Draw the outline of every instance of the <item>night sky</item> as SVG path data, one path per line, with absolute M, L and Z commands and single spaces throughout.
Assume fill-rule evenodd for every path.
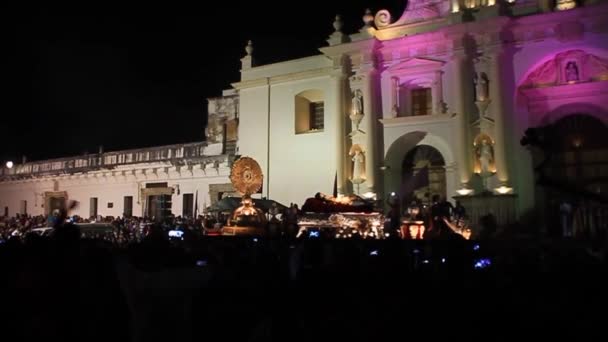
M 156 7 L 150 3 L 139 8 L 95 7 L 3 8 L 0 23 L 5 48 L 1 58 L 3 81 L 1 161 L 11 160 L 20 162 L 22 156 L 35 160 L 97 152 L 100 144 L 106 151 L 204 140 L 203 129 L 206 119 L 206 98 L 217 96 L 239 78 L 240 62 L 247 40 L 252 38 L 258 63 L 264 64 L 318 54 L 318 48 L 327 45 L 325 39 L 333 32 L 332 23 L 336 13 L 343 15 L 344 33 L 353 33 L 363 25 L 361 18 L 366 7 L 376 11 L 386 7 L 397 19 L 405 8 L 406 0 L 285 2 L 280 6 L 251 1 L 247 5 L 226 1 L 219 6 L 200 1 L 197 7 L 179 7 L 168 2 Z

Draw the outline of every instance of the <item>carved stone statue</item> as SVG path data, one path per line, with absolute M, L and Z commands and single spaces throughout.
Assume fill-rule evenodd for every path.
M 484 139 L 478 149 L 478 157 L 480 165 L 480 175 L 488 175 L 493 173 L 493 169 L 492 166 L 494 158 L 493 154 L 493 150 L 492 146 L 488 142 L 488 141 Z
M 362 115 L 363 113 L 363 98 L 362 93 L 360 89 L 357 89 L 354 93 L 354 95 L 352 99 L 352 103 L 353 109 L 355 115 Z
M 486 74 L 482 72 L 478 76 L 477 72 L 474 77 L 476 100 L 476 101 L 481 102 L 483 102 L 489 99 L 489 89 L 488 80 Z
M 209 144 L 218 143 L 222 143 L 223 141 L 224 130 L 223 129 L 223 122 L 215 115 L 209 116 L 207 126 L 205 129 L 206 140 Z
M 366 177 L 365 172 L 365 157 L 363 153 L 359 150 L 356 150 L 354 156 L 352 157 L 353 165 L 353 171 L 352 182 L 356 184 L 364 181 Z
M 579 73 L 578 68 L 575 61 L 571 61 L 567 63 L 565 70 L 566 81 L 569 82 L 574 82 L 579 81 Z

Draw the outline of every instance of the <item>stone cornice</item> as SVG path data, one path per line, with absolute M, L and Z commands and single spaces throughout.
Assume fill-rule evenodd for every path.
M 330 76 L 334 74 L 335 68 L 333 67 L 325 67 L 301 72 L 287 74 L 265 78 L 261 78 L 253 80 L 250 80 L 233 83 L 231 85 L 235 88 L 240 90 L 241 89 L 251 88 L 263 86 L 270 84 L 272 85 L 287 82 L 326 76 Z
M 29 174 L 22 174 L 6 176 L 0 178 L 0 184 L 19 182 L 43 181 L 60 179 L 65 180 L 69 179 L 117 181 L 128 181 L 129 177 L 142 181 L 147 180 L 170 179 L 175 176 L 179 178 L 192 177 L 193 174 L 191 168 L 195 168 L 198 165 L 204 165 L 205 175 L 208 176 L 207 170 L 215 171 L 215 176 L 219 174 L 219 169 L 224 168 L 229 170 L 228 161 L 229 159 L 227 155 L 219 155 L 217 156 L 208 156 L 200 158 L 184 158 L 185 165 L 177 166 L 174 164 L 166 161 L 153 163 L 138 163 L 127 165 L 123 165 L 119 168 L 104 168 L 88 170 L 57 170 L 53 171 Z
M 390 118 L 384 118 L 379 120 L 385 128 L 390 127 L 410 126 L 430 124 L 438 124 L 442 123 L 449 122 L 451 118 L 451 116 L 443 114 L 438 115 L 433 115 L 413 116 Z
M 531 105 L 536 102 L 543 102 L 547 100 L 559 99 L 561 100 L 565 99 L 592 96 L 606 96 L 608 93 L 608 81 L 594 81 L 592 82 L 585 82 L 573 84 L 567 84 L 551 86 L 520 89 L 520 92 L 529 100 Z

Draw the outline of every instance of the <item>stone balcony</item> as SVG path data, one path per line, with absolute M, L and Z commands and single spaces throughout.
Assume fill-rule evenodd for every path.
M 214 163 L 221 164 L 229 162 L 229 155 L 217 153 L 217 149 L 210 151 L 206 142 L 197 142 L 195 143 L 181 144 L 135 149 L 100 153 L 46 160 L 28 162 L 24 164 L 16 164 L 10 169 L 4 167 L 0 169 L 0 181 L 58 175 L 81 173 L 100 170 L 109 169 L 138 164 L 161 163 L 168 163 L 174 165 L 194 164 L 199 163 L 203 164 Z

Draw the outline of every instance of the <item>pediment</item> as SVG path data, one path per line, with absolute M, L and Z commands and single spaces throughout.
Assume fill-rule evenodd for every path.
M 536 88 L 597 81 L 608 80 L 608 59 L 603 58 L 586 52 L 582 50 L 570 50 L 557 54 L 530 72 L 519 88 L 525 89 L 530 88 Z
M 431 71 L 441 69 L 446 62 L 431 59 L 421 58 L 411 58 L 391 66 L 386 71 L 393 73 L 397 72 L 420 71 Z

